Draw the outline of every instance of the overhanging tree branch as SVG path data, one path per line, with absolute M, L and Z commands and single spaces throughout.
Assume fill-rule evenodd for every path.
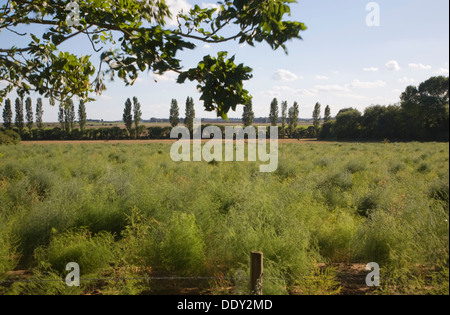
M 226 1 L 218 4 L 220 9 L 199 8 L 196 4 L 189 12 L 177 14 L 178 29 L 165 28 L 165 18 L 171 18 L 171 14 L 164 1 L 106 0 L 101 3 L 95 0 L 78 0 L 80 11 L 79 27 L 70 28 L 65 22 L 68 13 L 66 9 L 67 0 L 8 1 L 0 9 L 0 30 L 7 29 L 20 36 L 28 35 L 14 27 L 39 25 L 51 27 L 41 37 L 31 34 L 28 47 L 0 47 L 0 75 L 23 93 L 28 93 L 34 89 L 42 95 L 63 100 L 76 95 L 86 102 L 91 92 L 101 93 L 106 87 L 103 81 L 106 73 L 113 79 L 116 75 L 128 85 L 134 83 L 140 73 L 146 70 L 160 75 L 172 70 L 180 75 L 177 82 L 182 83 L 187 79 L 197 81 L 207 110 L 214 110 L 225 119 L 229 109 L 236 110 L 236 105 L 249 103 L 250 95 L 243 87 L 243 82 L 251 77 L 251 69 L 234 63 L 235 57 L 228 58 L 224 51 L 216 57 L 205 56 L 196 68 L 184 70 L 180 60 L 176 56 L 182 50 L 196 48 L 194 41 L 218 44 L 234 40 L 251 45 L 264 41 L 274 49 L 281 47 L 286 50 L 285 42 L 295 38 L 301 38 L 298 34 L 306 29 L 303 23 L 285 21 L 284 16 L 289 14 L 292 0 L 272 0 Z M 102 51 L 97 71 L 92 65 L 89 56 L 79 56 L 58 50 L 61 44 L 80 34 L 86 34 L 95 53 Z M 12 88 L 8 87 L 0 91 L 0 101 Z M 234 34 L 229 34 L 230 29 L 225 30 L 225 26 L 235 26 Z M 102 71 L 103 62 L 109 67 Z M 90 80 L 91 75 L 95 77 L 94 82 Z

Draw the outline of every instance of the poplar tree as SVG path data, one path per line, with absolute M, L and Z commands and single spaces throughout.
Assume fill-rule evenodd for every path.
M 130 136 L 131 136 L 132 132 L 133 119 L 132 114 L 132 104 L 130 99 L 128 98 L 125 103 L 125 106 L 123 116 L 123 120 L 125 124 L 125 126 Z
M 15 119 L 15 126 L 18 128 L 20 136 L 21 135 L 23 135 L 24 123 L 23 101 L 23 99 L 19 98 L 18 98 L 16 98 L 15 103 L 16 116 Z
M 282 134 L 284 137 L 285 133 L 285 130 L 287 118 L 287 109 L 288 105 L 287 101 L 283 101 L 281 105 L 282 113 L 281 119 L 282 123 Z
M 325 109 L 324 116 L 324 123 L 326 123 L 330 121 L 331 121 L 331 111 L 329 105 L 327 105 Z
M 252 102 L 250 99 L 250 102 L 246 105 L 244 106 L 243 115 L 243 123 L 245 127 L 251 126 L 253 123 L 254 117 L 254 113 L 252 107 Z
M 297 102 L 294 102 L 294 104 L 289 110 L 289 131 L 292 138 L 293 136 L 293 134 L 296 128 L 297 128 L 299 112 L 299 107 Z
M 30 133 L 31 134 L 34 121 L 33 120 L 34 116 L 32 106 L 32 101 L 31 97 L 28 97 L 25 102 L 26 114 L 26 118 L 27 122 L 26 125 Z
M 139 125 L 141 120 L 142 115 L 141 106 L 137 98 L 138 97 L 133 97 L 133 110 L 134 116 L 135 134 L 135 138 L 137 139 L 140 133 L 139 129 Z
M 82 100 L 81 99 L 79 104 L 78 111 L 78 122 L 80 129 L 80 130 L 83 134 L 87 120 L 86 107 L 85 102 Z
M 11 106 L 11 101 L 10 99 L 6 99 L 5 101 L 5 105 L 3 111 L 3 125 L 6 129 L 10 129 L 12 128 L 13 114 Z
M 178 103 L 176 99 L 172 99 L 171 104 L 169 120 L 172 127 L 176 127 L 179 123 L 180 122 L 179 115 L 179 110 Z
M 272 126 L 277 126 L 278 122 L 279 109 L 278 108 L 278 100 L 275 98 L 274 98 L 270 106 L 270 113 L 269 118 Z
M 320 123 L 321 116 L 320 118 L 321 110 L 321 105 L 320 103 L 316 103 L 313 112 L 313 122 L 314 132 L 314 136 L 317 137 L 319 133 Z
M 185 126 L 191 131 L 193 130 L 193 125 L 195 117 L 195 113 L 194 104 L 193 98 L 189 97 L 188 97 L 186 101 L 185 119 L 184 122 Z
M 39 131 L 40 132 L 44 131 L 43 130 L 43 113 L 44 113 L 43 109 L 42 98 L 38 98 L 37 100 L 36 109 L 36 124 Z

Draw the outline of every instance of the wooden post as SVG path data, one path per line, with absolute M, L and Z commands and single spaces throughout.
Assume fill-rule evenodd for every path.
M 262 287 L 263 277 L 263 253 L 261 252 L 252 252 L 251 254 L 250 279 L 250 291 L 252 295 L 262 295 L 263 293 Z

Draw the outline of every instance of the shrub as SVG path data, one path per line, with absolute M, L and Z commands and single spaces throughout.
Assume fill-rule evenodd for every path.
M 0 280 L 4 279 L 8 271 L 12 271 L 18 263 L 18 257 L 10 229 L 10 224 L 6 225 L 6 223 L 4 219 L 0 217 Z
M 366 166 L 363 160 L 353 160 L 349 162 L 348 162 L 345 168 L 346 170 L 352 174 L 362 171 L 366 169 Z
M 21 139 L 20 135 L 16 132 L 12 130 L 1 131 L 0 129 L 0 145 L 4 144 L 7 145 L 12 144 L 16 144 L 20 143 Z
M 298 290 L 300 294 L 305 295 L 338 295 L 342 289 L 338 280 L 337 279 L 337 268 L 329 267 L 322 269 L 318 267 L 313 269 L 312 273 L 308 276 L 296 281 L 294 285 L 296 291 Z
M 449 183 L 448 178 L 446 179 L 442 178 L 437 180 L 433 182 L 429 190 L 429 196 L 437 200 L 441 201 L 448 206 L 449 202 Z
M 353 245 L 352 243 L 356 235 L 358 229 L 359 221 L 351 215 L 343 211 L 334 211 L 329 216 L 325 222 L 321 226 L 317 232 L 318 243 L 322 257 L 332 262 L 350 262 L 353 257 Z
M 203 269 L 204 259 L 204 241 L 201 232 L 197 226 L 195 221 L 195 217 L 191 214 L 179 213 L 174 213 L 168 223 L 163 227 L 161 235 L 159 246 L 159 256 L 161 263 L 168 271 L 176 273 L 187 274 L 197 273 Z
M 135 208 L 129 218 L 130 222 L 123 234 L 124 238 L 121 245 L 123 249 L 122 254 L 122 259 L 136 265 L 152 267 L 153 269 L 165 272 L 169 272 L 174 275 L 193 275 L 198 274 L 203 270 L 205 261 L 204 248 L 205 244 L 201 232 L 197 226 L 193 215 L 184 213 L 173 213 L 167 223 L 164 223 L 143 217 Z
M 34 255 L 39 267 L 44 270 L 49 269 L 61 274 L 66 275 L 65 267 L 70 262 L 74 262 L 79 264 L 81 272 L 85 275 L 91 274 L 107 268 L 115 261 L 114 239 L 111 233 L 103 232 L 93 236 L 87 229 L 74 229 L 61 233 L 54 233 L 48 246 L 36 248 Z
M 427 173 L 431 171 L 431 167 L 430 167 L 429 163 L 423 162 L 425 163 L 421 163 L 419 167 L 417 169 L 418 172 L 423 173 Z

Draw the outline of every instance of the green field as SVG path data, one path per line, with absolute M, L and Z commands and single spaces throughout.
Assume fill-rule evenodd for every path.
M 381 268 L 381 287 L 371 292 L 375 294 L 414 293 L 448 293 L 449 241 L 449 143 L 318 143 L 280 144 L 278 171 L 268 174 L 259 172 L 259 162 L 176 163 L 170 160 L 170 144 L 85 144 L 0 146 L 0 214 L 0 283 L 0 294 L 77 294 L 97 292 L 103 294 L 139 294 L 158 289 L 160 282 L 91 280 L 82 282 L 81 288 L 67 287 L 64 282 L 47 280 L 65 279 L 67 262 L 79 262 L 83 278 L 99 278 L 161 276 L 179 276 L 212 277 L 224 280 L 204 281 L 197 284 L 211 293 L 247 294 L 249 252 L 258 250 L 264 253 L 265 275 L 264 294 L 291 294 L 296 292 L 311 294 L 338 294 L 340 284 L 333 269 L 318 269 L 318 264 L 361 263 L 377 262 Z M 20 276 L 33 282 L 5 282 L 19 276 L 13 270 L 27 270 Z

